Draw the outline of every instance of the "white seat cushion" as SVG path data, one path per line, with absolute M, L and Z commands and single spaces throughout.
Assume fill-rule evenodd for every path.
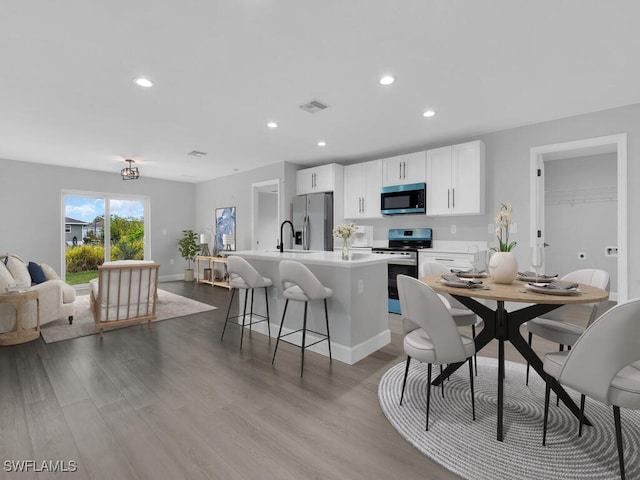
M 567 357 L 570 352 L 568 351 L 561 352 L 555 352 L 546 354 L 544 359 L 543 368 L 544 372 L 552 376 L 553 378 L 558 379 Z
M 300 287 L 296 285 L 291 286 L 283 291 L 283 297 L 291 300 L 304 301 L 309 301 L 309 299 L 304 293 Z M 324 287 L 324 296 L 319 297 L 320 299 L 324 298 L 328 298 L 332 296 L 332 291 L 330 288 Z
M 547 340 L 563 345 L 573 346 L 581 335 L 584 333 L 585 329 L 582 327 L 571 323 L 542 318 L 536 318 L 526 323 L 528 331 Z
M 230 284 L 231 288 L 244 289 L 248 289 L 253 288 L 247 284 L 243 278 L 237 275 L 233 274 Z M 272 283 L 271 279 L 266 277 L 262 277 L 262 282 L 258 281 L 254 287 L 254 288 L 258 288 L 269 287 L 273 284 Z
M 636 409 L 640 409 L 640 369 L 634 367 L 634 364 L 624 368 L 616 375 L 612 381 L 609 394 L 609 401 L 614 405 L 625 408 Z
M 417 328 L 404 336 L 404 350 L 409 356 L 417 360 L 428 363 L 438 363 L 435 352 L 433 343 L 426 331 L 421 328 Z M 475 351 L 475 345 L 473 339 L 460 335 L 462 341 L 466 357 L 470 357 L 474 355 Z

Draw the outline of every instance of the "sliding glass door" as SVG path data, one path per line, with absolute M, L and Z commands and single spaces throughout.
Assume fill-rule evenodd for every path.
M 86 284 L 98 275 L 98 266 L 108 260 L 144 259 L 146 250 L 145 231 L 148 208 L 148 199 L 143 197 L 135 198 L 101 194 L 97 195 L 70 192 L 63 195 L 64 211 L 64 236 L 65 280 L 72 285 Z

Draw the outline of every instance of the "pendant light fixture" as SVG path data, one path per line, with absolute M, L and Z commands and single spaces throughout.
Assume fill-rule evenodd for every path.
M 136 162 L 131 159 L 126 159 L 125 162 L 128 162 L 128 166 L 122 169 L 121 172 L 122 180 L 133 180 L 139 178 L 139 172 L 137 167 L 131 165 Z

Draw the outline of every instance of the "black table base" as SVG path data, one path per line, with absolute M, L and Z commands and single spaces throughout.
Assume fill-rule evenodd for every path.
M 522 324 L 557 308 L 563 305 L 536 304 L 511 312 L 507 311 L 504 306 L 504 301 L 497 301 L 497 307 L 495 311 L 474 299 L 466 296 L 452 295 L 459 301 L 483 319 L 485 326 L 475 340 L 476 353 L 494 339 L 498 339 L 498 381 L 497 424 L 497 441 L 503 441 L 503 416 L 505 367 L 504 342 L 509 341 L 530 365 L 542 378 L 546 378 L 543 368 L 543 362 L 523 338 L 519 331 Z M 551 384 L 552 389 L 576 417 L 580 419 L 580 409 L 558 382 L 552 379 Z M 464 363 L 448 364 L 450 365 L 431 383 L 438 386 Z M 583 424 L 591 425 L 587 418 L 583 418 Z

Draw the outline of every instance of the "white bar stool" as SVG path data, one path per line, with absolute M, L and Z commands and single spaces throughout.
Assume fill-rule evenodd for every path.
M 248 325 L 250 328 L 254 324 L 266 321 L 268 328 L 269 338 L 271 337 L 267 288 L 272 285 L 271 279 L 261 276 L 258 271 L 243 258 L 238 256 L 229 256 L 227 259 L 227 267 L 232 293 L 221 338 L 222 341 L 229 320 L 242 316 L 242 331 L 241 335 L 240 348 L 242 348 L 243 337 L 246 324 L 246 315 L 248 294 L 251 289 L 251 295 L 250 318 Z M 245 296 L 243 314 L 232 317 L 229 317 L 229 315 L 235 293 L 239 289 L 247 290 Z M 253 313 L 254 293 L 254 288 L 264 288 L 265 294 L 266 316 Z M 254 317 L 259 317 L 261 320 L 254 321 Z
M 327 305 L 327 298 L 332 297 L 332 290 L 323 286 L 317 278 L 306 266 L 299 262 L 285 260 L 280 262 L 279 267 L 280 280 L 283 287 L 283 295 L 286 300 L 281 323 L 273 356 L 272 363 L 274 363 L 277 351 L 278 345 L 282 338 L 302 331 L 302 343 L 301 345 L 285 340 L 281 341 L 297 346 L 301 348 L 301 377 L 303 376 L 304 360 L 304 353 L 305 349 L 322 341 L 326 340 L 328 343 L 330 363 L 332 360 Z M 304 307 L 303 328 L 282 335 L 282 330 L 289 300 L 300 301 L 305 302 Z M 308 301 L 322 299 L 324 302 L 326 329 L 326 334 L 307 329 L 307 313 Z M 321 339 L 309 344 L 305 344 L 307 331 L 322 337 Z

